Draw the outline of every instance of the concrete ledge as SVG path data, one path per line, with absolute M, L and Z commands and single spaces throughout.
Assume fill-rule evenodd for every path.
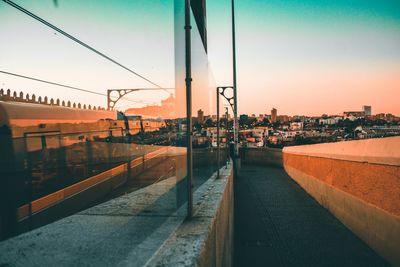
M 228 169 L 221 168 L 221 178 L 216 180 L 216 174 L 198 190 L 196 191 L 195 200 L 196 212 L 193 218 L 184 222 L 172 235 L 148 263 L 147 266 L 232 266 L 233 253 L 233 172 L 231 163 Z
M 342 142 L 317 144 L 311 145 L 285 147 L 282 152 L 286 153 L 327 158 L 344 160 L 361 162 L 390 165 L 400 166 L 400 136 L 392 137 L 362 140 Z
M 333 214 L 371 247 L 395 266 L 400 266 L 400 165 L 395 165 L 398 159 L 390 157 L 398 155 L 399 151 L 395 151 L 400 139 L 396 138 L 372 139 L 367 142 L 361 141 L 353 141 L 336 143 L 313 145 L 302 147 L 288 147 L 283 150 L 284 167 L 287 173 L 306 191 Z M 377 148 L 377 157 L 372 157 L 374 151 L 373 148 Z M 356 149 L 360 149 L 360 156 L 355 155 Z M 384 144 L 383 149 L 377 147 Z M 367 147 L 360 147 L 363 143 Z M 373 151 L 368 151 L 369 147 Z M 315 152 L 311 149 L 316 148 Z

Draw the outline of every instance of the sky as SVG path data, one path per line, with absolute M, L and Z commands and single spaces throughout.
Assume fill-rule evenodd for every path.
M 269 113 L 273 107 L 278 108 L 278 114 L 303 115 L 339 114 L 349 110 L 360 110 L 362 105 L 371 105 L 373 113 L 392 113 L 400 116 L 400 29 L 400 1 L 346 0 L 329 1 L 325 0 L 286 1 L 270 0 L 236 0 L 238 99 L 239 113 Z M 20 5 L 86 42 L 97 49 L 164 87 L 174 87 L 174 19 L 173 0 L 95 1 L 59 0 L 57 8 L 51 0 L 30 1 L 14 0 Z M 0 70 L 22 74 L 104 93 L 109 88 L 125 88 L 154 87 L 91 52 L 4 3 L 0 1 Z M 208 40 L 208 50 L 209 62 L 217 85 L 232 85 L 232 60 L 230 10 L 230 0 L 207 0 Z M 0 74 L 0 87 L 95 105 L 105 105 L 105 97 L 71 91 L 71 90 L 19 79 Z M 120 107 L 138 106 L 159 101 L 167 97 L 168 92 L 133 92 L 129 97 L 134 100 L 121 102 Z

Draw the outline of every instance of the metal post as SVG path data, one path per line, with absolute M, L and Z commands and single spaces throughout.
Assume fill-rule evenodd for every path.
M 233 61 L 233 78 L 234 100 L 234 128 L 234 135 L 235 161 L 239 156 L 239 142 L 238 138 L 239 134 L 239 128 L 237 112 L 237 86 L 236 65 L 236 46 L 235 25 L 235 17 L 234 0 L 231 1 L 232 13 L 232 39 Z
M 186 76 L 185 80 L 186 84 L 186 106 L 187 116 L 186 120 L 187 124 L 186 134 L 187 140 L 187 182 L 188 204 L 187 208 L 188 214 L 187 213 L 188 218 L 191 218 L 193 214 L 193 201 L 192 182 L 193 174 L 192 151 L 192 113 L 191 84 L 192 80 L 191 73 L 191 31 L 190 14 L 191 16 L 190 7 L 190 0 L 185 0 L 185 56 Z
M 231 1 L 232 4 L 231 6 L 232 8 L 232 41 L 233 63 L 233 80 L 234 98 L 233 96 L 234 104 L 234 118 L 233 122 L 234 136 L 234 157 L 233 155 L 234 170 L 235 176 L 239 175 L 240 168 L 241 162 L 240 164 L 239 149 L 239 133 L 238 112 L 238 108 L 237 103 L 238 105 L 237 96 L 237 82 L 236 59 L 236 44 L 235 21 L 235 17 L 234 0 Z
M 230 148 L 229 147 L 229 130 L 228 111 L 228 107 L 224 108 L 227 110 L 225 110 L 226 126 L 225 124 L 226 131 L 225 136 L 226 134 L 226 169 L 229 161 Z
M 111 96 L 110 98 L 111 94 L 111 90 L 107 90 L 107 110 L 111 110 L 110 104 L 111 102 Z
M 220 113 L 219 107 L 220 109 L 219 93 L 219 88 L 216 88 L 217 112 L 217 178 L 220 178 L 220 120 L 219 115 L 220 117 L 219 111 Z

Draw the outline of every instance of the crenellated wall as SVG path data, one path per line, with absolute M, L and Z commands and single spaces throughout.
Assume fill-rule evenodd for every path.
M 389 137 L 384 138 L 312 145 L 288 147 L 283 148 L 283 164 L 286 171 L 298 184 L 363 240 L 395 266 L 400 266 L 400 137 Z
M 0 101 L 9 101 L 25 103 L 30 103 L 46 105 L 55 106 L 60 106 L 80 109 L 97 110 L 107 110 L 99 106 L 98 107 L 79 103 L 76 103 L 69 101 L 66 102 L 59 99 L 49 99 L 46 95 L 45 97 L 39 96 L 38 97 L 33 93 L 31 97 L 29 94 L 24 94 L 22 91 L 18 93 L 16 91 L 12 92 L 9 88 L 5 91 L 2 87 L 0 90 Z

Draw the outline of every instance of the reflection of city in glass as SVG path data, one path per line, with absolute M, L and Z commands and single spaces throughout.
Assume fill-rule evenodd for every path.
M 162 180 L 172 179 L 177 184 L 185 177 L 185 149 L 179 136 L 179 120 L 135 114 L 131 115 L 109 110 L 86 108 L 73 108 L 59 104 L 40 103 L 30 100 L 28 104 L 25 98 L 15 98 L 6 93 L 2 97 L 1 107 L 2 139 L 2 179 L 11 179 L 6 183 L 8 187 L 2 196 L 7 204 L 2 213 L 4 235 L 41 225 L 53 219 L 52 214 L 61 212 L 67 214 L 87 207 L 102 199 L 107 199 L 110 194 L 119 194 L 140 188 Z M 151 178 L 146 172 L 151 168 L 153 173 Z M 178 209 L 180 205 L 173 204 Z
M 185 92 L 184 88 L 178 89 L 163 87 L 128 68 L 139 87 L 130 90 L 128 86 L 111 86 L 102 92 L 69 86 L 51 79 L 37 79 L 33 77 L 19 76 L 14 73 L 4 73 L 16 79 L 27 79 L 47 91 L 46 86 L 60 90 L 80 90 L 83 95 L 93 95 L 93 102 L 88 98 L 82 103 L 57 96 L 53 98 L 27 88 L 26 92 L 13 92 L 8 89 L 0 89 L 1 178 L 3 185 L 1 189 L 1 204 L 0 237 L 6 238 L 35 228 L 108 200 L 132 192 L 146 190 L 146 194 L 155 194 L 140 203 L 149 209 L 159 201 L 164 201 L 162 207 L 153 208 L 155 213 L 170 214 L 181 211 L 187 199 L 186 171 L 185 99 L 175 97 Z M 174 21 L 185 14 L 174 10 L 174 5 L 169 4 L 170 12 L 159 18 L 170 26 L 168 32 L 173 33 Z M 174 81 L 174 65 L 163 64 L 162 76 L 170 76 L 163 82 Z M 169 37 L 170 42 L 167 58 L 171 59 L 174 54 L 173 38 Z M 108 108 L 93 105 L 100 94 L 102 98 L 102 103 L 108 102 Z M 160 4 L 148 4 L 146 7 L 162 14 Z M 128 5 L 131 10 L 143 8 L 136 2 Z M 46 26 L 39 24 L 39 35 L 47 36 L 48 32 L 40 33 Z M 29 7 L 41 14 L 41 5 Z M 177 65 L 176 72 L 184 72 L 184 65 Z M 55 21 L 62 25 L 64 18 L 55 16 Z M 82 10 L 88 7 L 82 3 Z M 160 196 L 160 186 L 164 193 Z M 182 33 L 185 24 L 181 24 Z M 83 19 L 78 14 L 76 19 Z M 116 11 L 121 8 L 113 7 Z M 132 18 L 121 18 L 127 20 Z

